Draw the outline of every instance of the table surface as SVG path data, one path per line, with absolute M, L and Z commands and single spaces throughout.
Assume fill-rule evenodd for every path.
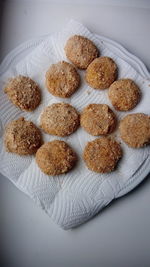
M 97 216 L 87 223 L 73 230 L 67 231 L 61 229 L 51 221 L 51 219 L 30 200 L 27 196 L 22 193 L 4 177 L 0 176 L 0 266 L 3 267 L 71 267 L 101 267 L 150 267 L 150 261 L 150 176 L 146 178 L 142 184 L 128 195 L 114 202 Z M 123 1 L 113 0 L 101 1 L 95 0 L 67 1 L 40 1 L 10 0 L 1 2 L 1 60 L 15 47 L 28 39 L 61 30 L 70 17 L 82 22 L 92 31 L 105 36 L 111 38 L 125 46 L 128 50 L 140 58 L 147 66 L 150 70 L 149 50 L 150 40 L 149 30 L 150 22 L 150 1 L 135 0 L 131 1 Z

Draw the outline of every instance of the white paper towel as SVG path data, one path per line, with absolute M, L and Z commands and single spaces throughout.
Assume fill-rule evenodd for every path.
M 131 181 L 133 176 L 139 169 L 150 155 L 150 146 L 140 149 L 133 149 L 128 147 L 121 141 L 117 130 L 112 134 L 121 143 L 123 150 L 123 157 L 119 164 L 118 168 L 113 172 L 108 174 L 96 174 L 87 169 L 82 159 L 82 154 L 86 143 L 94 138 L 80 128 L 69 137 L 61 138 L 57 138 L 68 142 L 78 154 L 79 160 L 76 168 L 67 174 L 53 177 L 42 173 L 36 164 L 34 156 L 19 156 L 11 153 L 7 153 L 3 145 L 3 139 L 4 127 L 8 122 L 21 116 L 33 121 L 37 125 L 39 125 L 39 116 L 44 107 L 52 103 L 64 101 L 69 103 L 76 107 L 78 111 L 82 111 L 83 107 L 90 103 L 104 103 L 109 105 L 115 112 L 118 120 L 129 113 L 144 112 L 150 114 L 149 102 L 150 96 L 150 81 L 144 79 L 127 63 L 111 51 L 81 24 L 72 20 L 63 31 L 46 38 L 37 48 L 15 66 L 11 68 L 1 76 L 0 83 L 0 114 L 1 118 L 0 125 L 0 172 L 7 177 L 20 189 L 31 197 L 35 202 L 41 206 L 56 223 L 65 229 L 69 229 L 78 225 L 86 221 L 92 217 L 117 196 L 122 189 Z M 113 58 L 117 64 L 119 69 L 119 78 L 132 78 L 142 90 L 142 98 L 140 103 L 130 112 L 116 112 L 113 108 L 107 96 L 107 90 L 101 91 L 92 89 L 85 83 L 84 79 L 85 71 L 79 71 L 82 78 L 82 82 L 81 86 L 75 94 L 71 98 L 67 99 L 56 98 L 49 93 L 45 87 L 45 73 L 51 64 L 61 60 L 67 60 L 64 51 L 64 46 L 68 38 L 75 34 L 84 35 L 93 41 L 99 49 L 102 56 L 108 56 Z M 8 78 L 15 76 L 20 74 L 31 77 L 38 83 L 42 91 L 42 103 L 34 112 L 26 113 L 13 106 L 4 93 L 2 89 Z M 43 134 L 45 141 L 55 140 L 56 137 L 45 134 Z

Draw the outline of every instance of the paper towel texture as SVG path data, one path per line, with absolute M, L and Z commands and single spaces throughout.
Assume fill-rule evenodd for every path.
M 128 147 L 121 141 L 117 130 L 112 134 L 121 144 L 123 151 L 123 157 L 115 171 L 108 174 L 96 174 L 87 169 L 83 161 L 82 156 L 83 150 L 87 142 L 96 139 L 87 133 L 80 127 L 77 131 L 68 137 L 58 139 L 68 142 L 78 154 L 79 160 L 76 168 L 67 174 L 53 177 L 43 174 L 36 164 L 34 156 L 20 156 L 6 152 L 3 143 L 3 135 L 5 125 L 12 120 L 23 116 L 28 120 L 32 120 L 38 127 L 40 114 L 45 106 L 58 102 L 66 102 L 71 104 L 80 112 L 88 103 L 101 103 L 108 104 L 114 111 L 118 120 L 130 113 L 142 112 L 150 114 L 149 102 L 150 96 L 150 82 L 139 75 L 134 68 L 111 51 L 81 24 L 75 21 L 70 21 L 64 30 L 49 37 L 45 38 L 45 40 L 26 57 L 13 67 L 7 70 L 0 78 L 0 168 L 0 172 L 7 177 L 21 190 L 30 196 L 40 207 L 44 209 L 53 220 L 64 229 L 69 229 L 78 225 L 88 220 L 115 198 L 124 187 L 132 178 L 139 169 L 150 156 L 150 146 L 139 149 L 133 149 Z M 134 80 L 140 88 L 142 92 L 142 98 L 139 104 L 130 112 L 118 112 L 114 110 L 108 98 L 108 90 L 94 90 L 87 85 L 84 79 L 85 71 L 79 71 L 82 81 L 80 88 L 68 99 L 57 98 L 51 95 L 47 90 L 45 86 L 45 74 L 50 65 L 61 60 L 67 60 L 64 51 L 64 47 L 67 40 L 70 36 L 75 34 L 79 34 L 87 37 L 93 41 L 99 49 L 102 56 L 108 56 L 114 59 L 118 66 L 119 70 L 119 78 L 130 78 Z M 42 92 L 42 101 L 39 107 L 35 111 L 30 113 L 24 112 L 13 106 L 4 93 L 2 89 L 8 78 L 14 77 L 19 74 L 28 76 L 37 82 L 41 88 Z M 57 138 L 43 133 L 44 141 L 50 141 Z

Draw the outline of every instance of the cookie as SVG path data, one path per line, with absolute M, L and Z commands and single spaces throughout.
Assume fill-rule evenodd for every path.
M 9 99 L 13 104 L 21 109 L 21 110 L 26 111 L 33 111 L 39 104 L 41 100 L 41 94 L 40 89 L 36 83 L 36 82 L 31 79 L 28 77 L 22 76 L 20 75 L 16 77 L 9 80 L 4 89 L 4 91 L 7 95 Z
M 109 87 L 116 79 L 117 77 L 117 66 L 116 64 L 111 58 L 107 57 L 99 57 L 92 61 L 88 67 L 86 71 L 86 75 L 85 78 L 87 82 L 92 88 L 97 89 L 105 89 Z
M 93 42 L 87 38 L 83 36 L 77 35 L 73 35 L 75 36 L 70 37 L 67 42 L 64 49 L 67 57 L 77 68 L 82 69 L 86 69 L 91 62 L 96 58 L 98 57 L 99 53 L 98 49 L 97 48 Z
M 108 105 L 104 104 L 89 104 L 88 106 L 84 108 L 83 112 L 81 113 L 81 117 L 80 122 L 82 127 L 90 134 L 94 136 L 102 135 L 106 135 L 112 132 L 113 132 L 114 129 L 116 125 L 116 118 L 113 112 L 109 107 Z
M 49 142 L 42 145 L 38 150 L 36 154 L 36 161 L 39 167 L 42 171 L 43 172 L 48 175 L 57 175 L 62 174 L 67 172 L 73 168 L 77 160 L 77 157 L 75 153 L 68 144 L 63 141 L 55 140 L 50 142 Z
M 31 121 L 27 121 L 22 117 L 18 119 L 10 122 L 6 127 L 4 137 L 4 143 L 7 151 L 21 155 L 29 155 L 34 154 L 41 145 L 42 143 L 42 139 L 40 131 Z
M 46 107 L 41 116 L 40 121 L 40 125 L 43 130 L 47 133 L 53 135 L 62 136 L 67 136 L 73 133 L 78 127 L 80 122 L 79 117 L 79 115 L 75 108 L 69 104 L 65 103 L 56 103 Z
M 140 90 L 136 84 L 130 79 L 122 79 L 115 81 L 110 87 L 108 93 L 109 98 L 112 104 L 115 108 L 116 110 L 123 111 L 127 111 L 133 109 L 138 103 L 140 99 Z
M 145 145 L 150 144 L 150 116 L 147 115 L 143 113 L 136 113 L 134 114 L 130 114 L 126 116 L 121 120 L 119 128 L 120 132 L 120 135 L 123 141 L 129 146 L 135 148 L 139 148 L 144 146 Z
M 80 77 L 78 73 L 73 65 L 67 62 L 63 61 L 62 61 L 55 64 L 52 64 L 46 73 L 46 86 L 49 92 L 53 95 L 57 97 L 66 98 L 70 97 L 78 88 L 80 84 Z
M 105 137 L 101 138 L 99 138 L 87 143 L 86 148 L 85 146 L 83 157 L 86 164 L 89 169 L 95 172 L 100 173 L 105 173 L 113 171 L 117 164 L 117 163 L 122 156 L 122 151 L 120 145 L 113 139 Z

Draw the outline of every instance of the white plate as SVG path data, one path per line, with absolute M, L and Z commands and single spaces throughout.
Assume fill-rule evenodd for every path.
M 99 35 L 95 35 L 97 39 L 98 39 L 102 42 L 111 50 L 117 55 L 123 59 L 133 67 L 135 68 L 135 69 L 143 78 L 150 79 L 150 74 L 145 66 L 142 61 L 135 56 L 128 52 L 124 47 L 112 40 L 108 38 Z M 9 53 L 6 57 L 1 64 L 0 69 L 0 74 L 4 73 L 7 69 L 16 64 L 27 55 L 48 37 L 50 36 L 48 35 L 37 38 L 28 41 L 22 44 Z M 116 197 L 117 198 L 122 196 L 126 194 L 134 188 L 149 174 L 150 170 L 150 158 L 148 158 L 142 166 L 132 177 L 132 181 L 125 183 L 123 188 L 121 189 Z

